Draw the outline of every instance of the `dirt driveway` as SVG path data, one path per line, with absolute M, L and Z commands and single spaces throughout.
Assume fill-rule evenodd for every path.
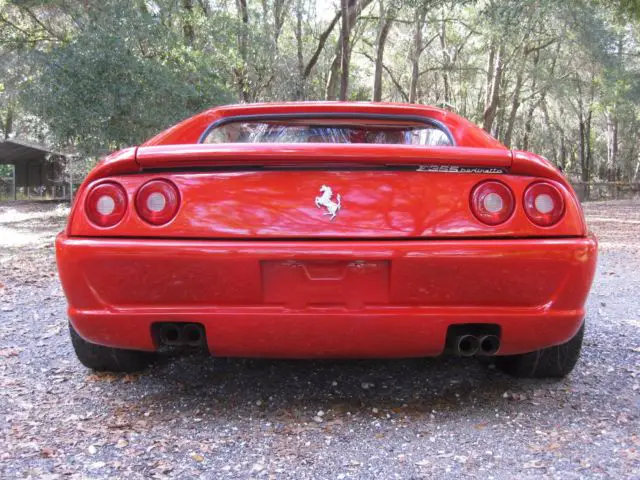
M 640 201 L 616 201 L 586 204 L 585 211 L 602 244 L 599 267 L 590 301 L 583 357 L 571 377 L 559 382 L 514 380 L 474 360 L 450 359 L 380 362 L 326 362 L 218 361 L 199 357 L 164 359 L 140 375 L 95 375 L 85 369 L 75 360 L 68 338 L 65 301 L 57 279 L 52 242 L 68 211 L 63 205 L 0 204 L 0 478 L 285 478 L 360 479 L 475 478 L 640 478 Z

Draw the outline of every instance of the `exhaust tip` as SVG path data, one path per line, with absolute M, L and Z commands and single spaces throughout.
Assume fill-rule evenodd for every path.
M 500 341 L 497 335 L 486 335 L 479 338 L 479 346 L 480 352 L 484 355 L 494 355 L 498 352 L 500 345 Z
M 480 343 L 477 337 L 470 335 L 462 335 L 458 337 L 456 344 L 456 353 L 461 356 L 469 357 L 475 355 L 478 351 L 480 347 Z
M 192 347 L 201 348 L 206 346 L 206 338 L 204 326 L 197 323 L 175 322 L 160 322 L 153 325 L 151 333 L 154 340 L 159 347 Z
M 160 329 L 159 336 L 161 343 L 168 345 L 176 345 L 180 344 L 181 338 L 181 334 L 180 330 L 178 326 L 173 324 L 163 324 Z
M 202 329 L 199 325 L 193 324 L 188 324 L 183 327 L 182 335 L 184 343 L 188 346 L 194 347 L 198 347 L 203 345 L 204 337 L 204 333 Z

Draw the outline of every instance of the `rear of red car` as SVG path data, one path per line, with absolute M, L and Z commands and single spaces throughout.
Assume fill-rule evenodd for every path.
M 116 153 L 90 174 L 77 195 L 69 224 L 57 241 L 58 262 L 76 340 L 115 349 L 152 352 L 162 345 L 204 344 L 213 355 L 256 357 L 430 357 L 448 351 L 464 355 L 483 354 L 514 358 L 566 343 L 581 333 L 585 302 L 595 269 L 596 243 L 588 234 L 577 198 L 560 173 L 543 159 L 527 153 L 509 151 L 468 122 L 446 111 L 418 106 L 331 103 L 242 106 L 212 110 L 170 129 L 142 146 Z

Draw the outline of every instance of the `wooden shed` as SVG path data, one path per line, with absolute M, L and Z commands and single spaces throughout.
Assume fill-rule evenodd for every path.
M 0 178 L 0 199 L 68 199 L 72 196 L 70 179 L 68 173 L 68 164 L 69 158 L 61 153 L 55 152 L 45 147 L 27 142 L 12 139 L 0 142 L 0 165 L 13 165 L 13 175 L 9 174 Z

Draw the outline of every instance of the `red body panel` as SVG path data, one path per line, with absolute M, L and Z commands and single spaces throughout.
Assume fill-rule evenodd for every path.
M 133 204 L 136 191 L 144 183 L 155 178 L 170 178 L 180 190 L 182 198 L 181 206 L 174 220 L 163 226 L 151 226 L 140 218 L 134 209 L 130 209 L 121 223 L 107 230 L 92 224 L 84 213 L 85 204 L 81 200 L 69 232 L 73 236 L 196 238 L 429 238 L 487 237 L 585 236 L 585 225 L 576 200 L 562 184 L 555 182 L 571 204 L 562 220 L 556 225 L 546 228 L 536 226 L 527 218 L 522 208 L 517 208 L 509 220 L 497 226 L 490 226 L 478 221 L 467 206 L 472 188 L 483 180 L 494 179 L 507 181 L 520 205 L 525 188 L 537 179 L 526 176 L 468 174 L 447 175 L 443 173 L 406 171 L 302 171 L 203 172 L 199 173 L 144 174 L 109 177 L 125 187 L 129 195 L 129 204 Z M 323 184 L 331 185 L 336 194 L 341 194 L 343 208 L 335 220 L 331 222 L 313 202 Z
M 511 152 L 473 124 L 450 112 L 425 106 L 363 103 L 298 103 L 230 106 L 209 110 L 169 129 L 142 145 L 113 154 L 91 172 L 78 192 L 67 229 L 56 241 L 60 277 L 69 302 L 70 319 L 80 335 L 91 342 L 120 348 L 154 350 L 150 326 L 155 322 L 197 322 L 204 325 L 210 352 L 223 356 L 319 357 L 403 357 L 442 354 L 448 326 L 464 323 L 494 324 L 500 327 L 500 355 L 521 353 L 563 343 L 573 336 L 580 326 L 596 263 L 596 240 L 588 236 L 580 205 L 562 174 L 544 159 L 526 152 Z M 390 145 L 267 144 L 198 145 L 197 140 L 212 122 L 230 116 L 335 112 L 422 116 L 440 122 L 453 136 L 456 147 L 422 147 Z M 134 207 L 137 190 L 147 181 L 160 178 L 172 181 L 180 192 L 178 215 L 165 225 L 153 226 L 141 220 Z M 513 193 L 516 208 L 508 221 L 492 227 L 479 221 L 470 210 L 470 193 L 479 182 L 492 179 L 506 183 Z M 106 179 L 124 186 L 130 207 L 118 225 L 106 228 L 94 226 L 85 215 L 86 192 Z M 522 205 L 525 188 L 542 179 L 556 186 L 564 198 L 565 212 L 559 223 L 546 228 L 535 225 L 525 214 Z M 338 216 L 331 221 L 314 202 L 322 185 L 330 185 L 343 204 Z M 478 169 L 459 174 L 458 167 Z
M 246 143 L 244 144 L 220 144 L 166 145 L 151 147 L 140 147 L 136 154 L 136 160 L 141 169 L 184 168 L 219 166 L 269 166 L 274 167 L 295 166 L 299 167 L 322 166 L 332 167 L 339 166 L 351 166 L 422 165 L 453 165 L 473 167 L 498 167 L 508 169 L 512 164 L 512 154 L 509 150 L 494 148 L 480 148 L 440 146 L 366 144 L 258 144 Z
M 211 353 L 224 356 L 321 357 L 403 357 L 441 354 L 448 325 L 459 323 L 496 323 L 502 328 L 501 354 L 525 352 L 567 341 L 578 329 L 584 316 L 583 305 L 595 270 L 596 242 L 589 238 L 546 240 L 351 241 L 329 242 L 210 241 L 139 239 L 76 239 L 60 235 L 57 244 L 61 279 L 70 303 L 70 316 L 77 331 L 89 341 L 123 348 L 154 349 L 149 327 L 156 321 L 195 321 L 204 324 Z

